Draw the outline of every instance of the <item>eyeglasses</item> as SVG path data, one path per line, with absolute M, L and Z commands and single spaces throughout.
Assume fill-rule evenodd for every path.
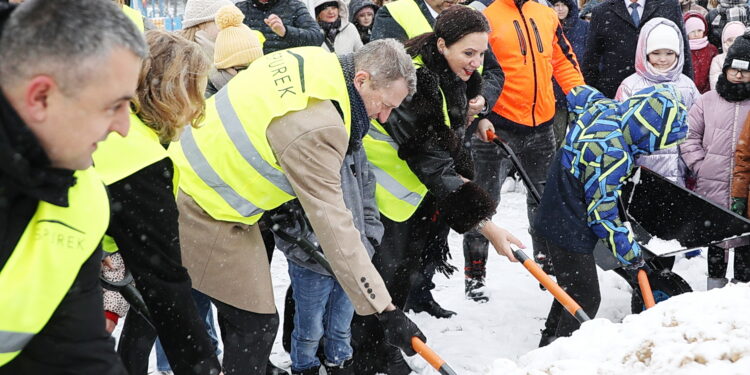
M 734 68 L 728 68 L 727 71 L 727 75 L 732 76 L 736 76 L 741 75 L 742 78 L 750 78 L 750 71 L 748 70 L 742 70 Z

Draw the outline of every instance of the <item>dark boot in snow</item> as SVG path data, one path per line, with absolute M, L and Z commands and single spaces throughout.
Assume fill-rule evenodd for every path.
M 400 349 L 392 346 L 388 348 L 387 359 L 387 375 L 407 375 L 411 374 L 412 370 L 409 366 L 404 359 Z
M 456 312 L 442 308 L 435 300 L 431 300 L 426 302 L 420 302 L 416 304 L 410 304 L 406 306 L 406 311 L 412 311 L 416 313 L 425 312 L 434 317 L 439 319 L 444 318 L 449 318 L 457 314 Z
M 276 366 L 269 360 L 267 363 L 266 370 L 266 375 L 288 375 L 290 374 L 286 371 Z
M 326 373 L 328 375 L 354 375 L 354 369 L 352 365 L 354 359 L 350 359 L 345 361 L 340 365 L 336 366 L 331 366 L 327 364 L 325 365 Z
M 318 375 L 320 371 L 320 365 L 303 371 L 292 371 L 292 375 Z
M 726 278 L 715 278 L 709 277 L 707 280 L 707 290 L 710 290 L 723 287 L 728 284 L 728 279 Z
M 483 278 L 465 278 L 465 290 L 466 298 L 470 299 L 476 302 L 484 303 L 489 301 L 489 297 L 485 292 L 485 286 Z

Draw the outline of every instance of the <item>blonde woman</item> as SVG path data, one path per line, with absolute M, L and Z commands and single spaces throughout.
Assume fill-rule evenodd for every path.
M 220 366 L 191 296 L 191 283 L 186 269 L 182 266 L 178 230 L 178 214 L 175 200 L 176 170 L 164 147 L 177 137 L 184 126 L 197 124 L 203 117 L 205 106 L 203 95 L 205 90 L 210 62 L 199 46 L 178 35 L 153 29 L 145 34 L 150 54 L 142 66 L 136 95 L 131 100 L 131 126 L 127 137 L 111 136 L 100 145 L 94 156 L 96 169 L 108 187 L 112 210 L 112 217 L 107 234 L 113 238 L 126 265 L 133 275 L 137 287 L 143 296 L 172 367 L 178 374 L 218 374 Z M 147 374 L 148 356 L 157 333 L 136 313 L 128 315 L 121 337 L 118 350 L 130 374 Z

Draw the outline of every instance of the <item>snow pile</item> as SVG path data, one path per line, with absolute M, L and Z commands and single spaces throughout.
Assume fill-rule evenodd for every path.
M 505 359 L 495 361 L 491 374 L 516 375 L 568 375 L 609 374 L 613 375 L 660 374 L 680 375 L 695 374 L 750 374 L 750 313 L 750 285 L 730 285 L 725 288 L 676 296 L 640 314 L 626 317 L 621 324 L 604 319 L 597 319 L 586 323 L 572 337 L 559 339 L 547 347 L 534 350 L 519 358 L 518 363 Z

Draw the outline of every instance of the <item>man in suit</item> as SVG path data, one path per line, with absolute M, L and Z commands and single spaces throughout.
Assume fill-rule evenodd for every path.
M 687 35 L 684 30 L 681 10 L 678 2 L 671 0 L 606 0 L 598 6 L 593 8 L 587 47 L 587 52 L 582 63 L 582 71 L 587 83 L 601 91 L 604 95 L 610 98 L 614 97 L 617 89 L 623 80 L 634 72 L 635 53 L 640 27 L 652 18 L 661 17 L 668 19 L 681 27 L 683 39 L 685 62 L 682 73 L 693 78 L 693 68 Z

